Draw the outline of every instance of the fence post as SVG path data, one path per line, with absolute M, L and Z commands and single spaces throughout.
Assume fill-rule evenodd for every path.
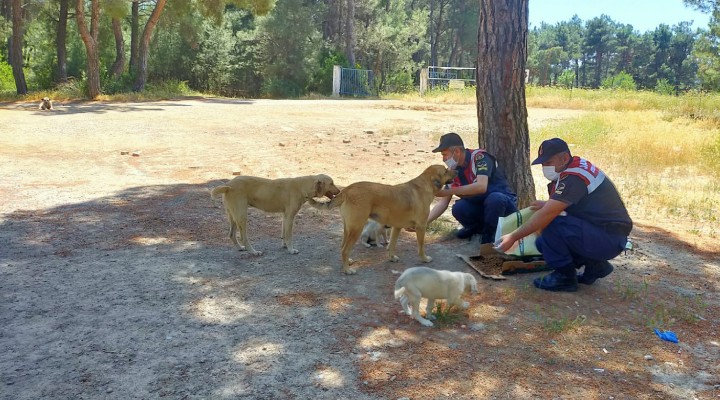
M 420 72 L 420 95 L 422 95 L 427 91 L 428 85 L 428 68 L 422 68 Z
M 332 97 L 339 97 L 340 92 L 341 72 L 341 66 L 337 65 L 333 65 L 333 76 L 332 93 Z

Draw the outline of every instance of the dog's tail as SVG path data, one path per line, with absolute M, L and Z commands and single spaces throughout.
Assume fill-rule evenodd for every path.
M 221 185 L 216 187 L 211 190 L 211 197 L 214 201 L 216 199 L 225 193 L 230 189 L 230 187 L 225 185 Z
M 344 202 L 345 198 L 342 191 L 338 195 L 334 197 L 331 201 L 327 202 L 320 202 L 312 198 L 308 198 L 308 204 L 315 208 L 322 210 L 326 210 L 336 208 L 340 206 Z

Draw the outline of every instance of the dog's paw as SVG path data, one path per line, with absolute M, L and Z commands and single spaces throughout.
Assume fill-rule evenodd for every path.
M 348 275 L 353 275 L 357 273 L 357 271 L 355 269 L 351 268 L 346 268 L 348 269 L 344 269 L 343 272 Z
M 394 255 L 392 255 L 391 257 L 390 255 L 389 261 L 392 262 L 398 262 L 400 260 L 398 256 Z
M 423 262 L 428 263 L 432 262 L 432 257 L 428 256 L 424 256 L 426 257 L 421 258 Z
M 435 325 L 432 322 L 426 319 L 422 319 L 418 321 L 424 326 L 428 327 L 432 327 Z
M 469 306 L 470 305 L 469 302 L 465 302 L 465 300 L 462 304 L 462 308 L 465 309 L 467 309 Z
M 250 254 L 254 256 L 260 256 L 264 253 L 262 251 L 252 250 L 254 251 L 250 251 Z
M 366 248 L 370 248 L 371 246 L 372 245 L 366 242 L 363 242 L 363 244 Z
M 294 249 L 288 249 L 288 253 L 291 254 L 298 254 L 299 252 L 299 250 L 292 248 Z

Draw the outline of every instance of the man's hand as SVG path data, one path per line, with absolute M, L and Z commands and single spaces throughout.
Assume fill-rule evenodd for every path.
M 512 239 L 511 234 L 507 234 L 502 236 L 499 240 L 494 243 L 494 249 L 501 252 L 505 253 L 506 252 L 515 244 L 517 240 Z

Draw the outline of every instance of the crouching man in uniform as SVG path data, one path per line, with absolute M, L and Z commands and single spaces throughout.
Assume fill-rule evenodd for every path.
M 548 180 L 549 201 L 535 201 L 531 207 L 537 211 L 527 222 L 514 231 L 501 237 L 496 246 L 499 251 L 508 251 L 516 241 L 537 231 L 541 231 L 536 243 L 538 250 L 542 253 L 547 265 L 554 268 L 553 273 L 534 280 L 534 285 L 543 290 L 572 292 L 577 291 L 578 283 L 590 285 L 600 278 L 604 278 L 613 271 L 613 266 L 608 261 L 623 252 L 633 225 L 625 206 L 616 188 L 607 176 L 589 161 L 571 154 L 566 142 L 558 137 L 544 141 L 540 146 L 537 157 L 531 164 L 542 164 L 543 174 Z M 585 266 L 583 273 L 578 275 L 575 270 Z

